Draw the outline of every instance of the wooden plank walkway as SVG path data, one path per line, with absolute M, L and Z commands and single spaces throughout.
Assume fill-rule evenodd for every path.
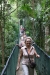
M 24 75 L 21 64 L 20 63 L 20 68 L 17 72 L 16 70 L 16 75 Z M 34 70 L 34 75 L 37 75 L 36 70 Z

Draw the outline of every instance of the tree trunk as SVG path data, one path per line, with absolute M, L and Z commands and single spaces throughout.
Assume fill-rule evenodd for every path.
M 49 26 L 46 26 L 45 29 L 45 49 L 48 53 L 49 49 L 49 43 L 46 41 L 48 41 L 49 31 Z
M 34 9 L 34 0 L 31 0 L 31 4 L 33 9 Z
M 4 67 L 4 61 L 5 63 L 4 58 L 4 36 L 1 25 L 0 27 L 0 31 L 1 35 L 1 43 L 2 55 L 2 64 Z
M 4 1 L 2 6 L 2 2 L 1 5 L 1 18 L 0 22 L 1 20 L 0 28 L 0 32 L 1 40 L 1 44 L 2 56 L 2 66 L 4 66 L 5 60 L 4 52 L 5 46 L 5 25 L 4 27 L 5 23 L 4 25 L 5 22 L 4 17 L 5 19 L 4 15 L 5 7 Z

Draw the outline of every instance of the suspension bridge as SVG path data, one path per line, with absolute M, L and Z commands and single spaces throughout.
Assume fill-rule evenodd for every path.
M 33 71 L 35 72 L 34 73 L 33 75 L 50 75 L 50 56 L 47 55 L 40 47 L 35 44 L 32 45 L 35 47 L 35 48 L 37 52 L 40 56 L 40 58 L 36 59 L 38 58 L 35 58 L 36 66 L 35 71 L 34 69 L 31 73 L 29 74 L 33 73 Z M 1 73 L 1 75 L 23 75 L 23 71 L 21 65 L 20 66 L 20 70 L 18 71 L 16 71 L 16 69 L 18 61 L 19 47 L 15 45 L 6 63 L 6 64 L 3 69 Z M 18 44 L 19 42 L 19 36 L 18 39 L 16 43 Z

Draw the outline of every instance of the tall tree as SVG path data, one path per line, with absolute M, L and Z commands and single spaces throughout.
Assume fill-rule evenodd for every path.
M 4 16 L 5 8 L 5 0 L 1 2 L 1 18 L 0 22 L 1 20 L 0 29 L 1 38 L 1 42 L 2 54 L 2 64 L 4 67 L 4 55 L 5 43 L 5 20 Z

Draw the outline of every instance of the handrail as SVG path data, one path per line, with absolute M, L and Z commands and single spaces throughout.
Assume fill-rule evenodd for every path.
M 9 57 L 3 70 L 2 71 L 1 75 L 3 75 L 4 72 L 8 65 L 10 59 L 13 53 L 16 46 L 15 46 L 12 51 L 12 52 Z
M 15 75 L 16 73 L 16 68 L 18 59 L 19 47 L 15 45 L 6 63 L 6 64 L 3 69 L 1 73 L 1 75 Z M 19 32 L 18 34 L 18 39 L 16 43 L 18 44 L 19 42 Z
M 7 61 L 5 67 L 3 69 L 1 73 L 1 75 L 10 75 L 7 73 L 7 67 L 8 67 L 8 65 L 10 65 L 11 63 L 10 63 L 10 60 L 11 62 L 15 60 L 13 60 L 11 61 L 11 59 L 13 59 L 12 56 L 14 54 L 15 51 L 17 53 L 19 50 L 18 50 L 18 46 L 15 46 L 12 51 Z M 16 63 L 17 64 L 17 62 L 14 62 L 14 64 Z M 18 54 L 16 54 L 16 56 L 18 56 Z M 15 55 L 14 55 L 15 58 L 14 59 L 16 58 Z M 12 67 L 13 65 L 11 66 Z M 17 59 L 16 60 L 17 61 Z M 16 50 L 17 49 L 17 50 Z M 16 65 L 15 66 L 16 66 Z M 9 66 L 10 67 L 10 66 Z M 14 68 L 14 67 L 13 68 Z M 9 70 L 9 69 L 8 69 Z M 13 72 L 13 71 L 12 71 Z M 14 75 L 15 75 L 15 74 Z
M 40 56 L 40 58 L 35 58 L 36 63 L 38 72 L 38 75 L 50 75 L 50 56 L 45 53 L 40 47 L 35 44 L 34 45 L 34 46 L 37 52 Z
M 42 51 L 42 47 L 41 49 L 37 44 L 34 44 L 34 46 L 38 47 L 46 56 L 50 58 L 50 54 L 49 56 L 43 49 Z
M 38 75 L 50 75 L 50 56 L 47 55 L 40 47 L 35 44 L 32 45 L 35 47 L 35 48 L 37 52 L 40 56 L 41 57 L 37 59 L 36 57 L 35 59 L 36 63 L 37 67 L 36 67 L 38 71 Z M 15 46 L 12 51 L 6 63 L 6 64 L 3 69 L 1 73 L 1 75 L 15 75 L 16 73 L 15 72 L 18 58 L 18 54 L 19 50 L 18 46 L 15 45 Z M 20 28 L 19 31 L 20 33 Z M 19 25 L 20 25 L 20 24 L 19 23 Z M 19 37 L 20 37 L 20 36 L 19 35 Z M 19 38 L 18 39 L 19 41 Z

